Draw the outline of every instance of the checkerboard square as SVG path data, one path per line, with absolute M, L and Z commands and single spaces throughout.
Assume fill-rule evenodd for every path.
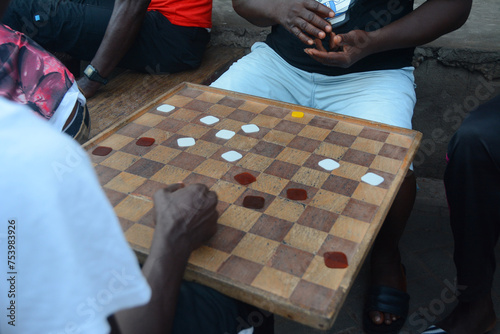
M 227 208 L 223 215 L 220 216 L 218 222 L 219 224 L 231 227 L 242 231 L 247 232 L 251 229 L 253 224 L 257 221 L 262 214 L 260 212 L 240 206 L 233 205 Z
M 161 130 L 170 132 L 175 133 L 182 128 L 188 124 L 188 123 L 184 121 L 178 120 L 172 118 L 168 118 L 157 125 L 156 128 L 160 129 Z
M 385 143 L 383 147 L 381 149 L 379 153 L 379 155 L 390 158 L 398 160 L 403 160 L 405 157 L 408 151 L 408 149 L 403 147 L 393 145 Z
M 324 241 L 328 235 L 328 233 L 322 231 L 316 230 L 310 227 L 301 225 L 299 224 L 295 224 L 287 235 L 284 240 L 284 244 L 288 245 L 294 248 L 299 249 L 308 253 L 315 254 L 320 248 Z
M 191 137 L 197 139 L 201 138 L 204 135 L 210 130 L 209 128 L 196 124 L 189 123 L 178 131 L 177 134 L 181 136 L 187 137 Z
M 218 179 L 228 172 L 232 165 L 230 163 L 209 159 L 202 162 L 199 166 L 194 169 L 194 172 L 213 178 Z
M 277 160 L 275 160 L 265 171 L 265 173 L 286 179 L 290 180 L 293 176 L 300 168 L 299 166 Z
M 302 137 L 304 137 L 322 142 L 330 133 L 330 131 L 325 129 L 320 128 L 307 125 L 302 130 L 298 135 Z
M 264 207 L 261 209 L 252 209 L 259 212 L 264 212 L 272 203 L 275 199 L 275 196 L 255 190 L 251 189 L 246 189 L 244 193 L 234 202 L 236 205 L 243 206 L 244 197 L 251 196 L 261 197 L 265 199 Z
M 170 161 L 170 165 L 185 169 L 192 171 L 196 169 L 201 163 L 205 161 L 203 157 L 185 152 L 183 152 L 178 155 L 172 160 Z
M 338 146 L 350 147 L 357 137 L 352 135 L 341 133 L 336 132 L 332 132 L 325 138 L 325 142 L 333 144 L 340 145 Z
M 247 233 L 233 251 L 232 253 L 237 256 L 264 265 L 267 263 L 278 247 L 279 243 L 257 235 L 249 233 Z
M 251 261 L 235 256 L 230 256 L 222 265 L 219 269 L 218 273 L 231 279 L 240 281 L 246 284 L 250 285 L 257 275 L 261 270 L 263 266 Z
M 362 221 L 367 222 L 371 222 L 374 216 L 378 210 L 378 206 L 368 203 L 363 202 L 359 200 L 351 198 L 343 210 L 342 215 L 346 216 Z
M 251 123 L 252 119 L 256 117 L 258 115 L 257 114 L 247 111 L 239 109 L 237 109 L 229 115 L 227 117 L 231 119 L 246 123 Z
M 212 105 L 212 103 L 199 100 L 193 100 L 184 106 L 185 109 L 189 109 L 200 112 L 206 112 Z
M 260 141 L 260 142 L 255 145 L 251 151 L 250 149 L 250 153 L 254 153 L 265 156 L 271 158 L 276 158 L 279 154 L 284 148 L 283 146 L 277 145 L 272 143 Z
M 310 310 L 316 310 L 321 312 L 325 312 L 335 295 L 335 290 L 329 289 L 316 284 L 301 280 L 295 289 L 293 293 L 290 298 L 291 302 L 304 308 Z M 310 296 L 315 296 L 315 298 L 310 298 Z
M 240 99 L 228 96 L 226 96 L 218 102 L 218 104 L 226 106 L 233 108 L 237 108 L 241 106 L 245 101 Z
M 288 133 L 280 131 L 274 130 L 270 130 L 263 138 L 264 141 L 276 144 L 283 146 L 287 146 L 295 137 L 295 135 Z
M 309 123 L 309 125 L 329 130 L 333 130 L 338 123 L 338 121 L 336 120 L 320 116 L 315 116 Z
M 113 168 L 110 168 L 103 165 L 98 165 L 94 168 L 96 173 L 101 184 L 105 184 L 108 182 L 120 173 L 120 171 Z
M 313 152 L 317 149 L 321 142 L 319 141 L 303 137 L 297 136 L 288 144 L 289 147 L 294 148 L 308 152 Z
M 268 168 L 274 160 L 270 158 L 257 154 L 248 153 L 248 154 L 244 156 L 241 160 L 237 161 L 236 165 L 250 170 L 262 172 Z
M 137 194 L 151 198 L 153 198 L 154 194 L 159 190 L 167 187 L 167 185 L 154 181 L 148 180 L 141 185 L 141 186 L 136 189 L 134 193 Z
M 264 214 L 262 214 L 259 218 L 253 225 L 249 232 L 259 235 L 278 242 L 282 242 L 294 224 L 285 220 L 274 217 Z
M 352 180 L 348 179 L 338 176 L 334 175 L 330 175 L 321 188 L 338 194 L 340 194 L 349 197 L 353 194 L 357 187 L 359 183 L 359 181 Z
M 217 231 L 214 236 L 213 236 L 204 244 L 209 247 L 214 248 L 227 253 L 231 253 L 233 250 L 241 240 L 244 237 L 245 233 L 235 228 L 219 224 L 217 228 Z
M 328 233 L 331 229 L 338 217 L 338 214 L 333 213 L 328 211 L 313 207 L 309 206 L 304 211 L 300 217 L 297 221 L 297 223 L 306 226 Z
M 107 188 L 103 188 L 104 191 L 109 201 L 113 207 L 115 206 L 123 200 L 127 195 L 123 193 Z
M 295 123 L 290 121 L 284 120 L 283 120 L 277 124 L 274 129 L 280 131 L 296 135 L 306 126 L 303 124 Z
M 188 177 L 183 180 L 183 182 L 186 186 L 196 184 L 203 184 L 210 188 L 217 182 L 217 179 L 207 176 L 196 173 L 191 173 Z
M 287 190 L 290 189 L 301 189 L 306 191 L 307 195 L 307 199 L 303 200 L 300 200 L 299 203 L 303 203 L 307 205 L 315 195 L 317 193 L 318 189 L 318 188 L 305 185 L 297 182 L 291 181 L 289 181 L 283 190 L 279 195 L 280 196 L 284 198 L 287 198 Z
M 375 158 L 376 156 L 373 154 L 368 153 L 360 151 L 350 148 L 344 155 L 342 158 L 343 161 L 351 162 L 351 163 L 367 167 L 369 167 Z
M 203 93 L 203 91 L 197 89 L 186 87 L 186 88 L 178 92 L 177 94 L 183 96 L 189 97 L 194 99 Z
M 145 178 L 149 178 L 155 174 L 161 169 L 162 169 L 164 165 L 158 162 L 146 159 L 141 159 L 135 162 L 135 163 L 125 170 L 126 172 L 140 176 Z
M 133 138 L 137 138 L 141 136 L 142 134 L 150 129 L 150 127 L 134 123 L 130 123 L 125 126 L 117 131 L 117 134 Z
M 281 244 L 277 249 L 275 253 L 269 261 L 267 265 L 271 267 L 288 273 L 297 277 L 301 277 L 303 275 L 313 258 L 313 254 L 297 249 L 293 248 L 289 246 Z
M 288 115 L 288 114 L 292 112 L 288 109 L 280 107 L 273 106 L 269 106 L 260 113 L 264 115 L 276 117 L 281 119 Z
M 381 142 L 385 142 L 389 135 L 389 132 L 384 131 L 366 127 L 359 134 L 360 137 L 369 139 Z

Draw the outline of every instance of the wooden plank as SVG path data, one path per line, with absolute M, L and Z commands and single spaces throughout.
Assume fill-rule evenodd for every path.
M 208 85 L 219 76 L 235 61 L 244 55 L 245 51 L 241 48 L 221 47 L 209 47 L 206 52 L 201 66 L 197 69 L 171 74 L 149 74 L 126 70 L 116 76 L 93 97 L 87 100 L 91 118 L 91 138 L 98 134 L 119 120 L 124 118 L 146 105 L 153 102 L 174 87 L 183 82 L 189 82 Z

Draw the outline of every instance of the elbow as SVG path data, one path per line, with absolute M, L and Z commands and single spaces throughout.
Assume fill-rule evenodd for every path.
M 472 0 L 463 0 L 461 1 L 460 2 L 460 9 L 457 14 L 457 18 L 455 22 L 456 23 L 454 29 L 454 30 L 458 29 L 464 25 L 468 19 L 471 11 L 472 5 Z

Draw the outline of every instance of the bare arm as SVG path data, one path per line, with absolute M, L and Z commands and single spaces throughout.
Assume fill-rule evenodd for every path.
M 99 72 L 101 76 L 107 77 L 113 70 L 133 44 L 137 36 L 148 8 L 150 0 L 115 0 L 114 8 L 102 42 L 91 63 Z M 86 79 L 88 78 L 84 76 L 77 82 L 87 98 L 92 97 L 102 84 Z
M 233 7 L 237 13 L 251 23 L 262 27 L 280 24 L 296 36 L 303 42 L 310 45 L 313 45 L 313 40 L 310 36 L 316 37 L 321 39 L 326 37 L 326 33 L 331 32 L 331 26 L 324 18 L 334 16 L 334 12 L 330 9 L 314 0 L 233 0 Z
M 318 49 L 308 49 L 305 51 L 315 59 L 327 65 L 344 67 L 348 67 L 357 61 L 371 54 L 394 49 L 418 46 L 430 42 L 443 35 L 459 28 L 467 21 L 473 0 L 429 0 L 418 8 L 404 17 L 380 29 L 370 32 L 354 30 L 346 34 L 338 35 L 332 38 L 331 49 L 343 47 L 343 51 L 329 52 L 316 43 Z
M 152 290 L 152 297 L 149 303 L 144 306 L 118 312 L 115 317 L 120 333 L 124 334 L 147 333 L 151 334 L 160 333 L 164 334 L 170 332 L 173 323 L 179 290 L 190 253 L 215 233 L 218 215 L 215 209 L 217 204 L 217 195 L 205 186 L 195 185 L 180 189 L 182 185 L 177 184 L 155 193 L 156 226 L 150 253 L 143 267 L 143 272 Z

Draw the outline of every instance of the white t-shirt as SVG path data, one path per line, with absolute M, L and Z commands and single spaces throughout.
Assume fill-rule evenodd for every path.
M 119 310 L 144 304 L 150 299 L 151 291 L 141 272 L 136 259 L 125 239 L 113 210 L 99 184 L 94 171 L 85 153 L 74 140 L 54 129 L 49 123 L 38 118 L 23 107 L 0 97 L 0 333 L 46 334 L 87 333 L 97 334 L 109 332 L 107 317 Z

